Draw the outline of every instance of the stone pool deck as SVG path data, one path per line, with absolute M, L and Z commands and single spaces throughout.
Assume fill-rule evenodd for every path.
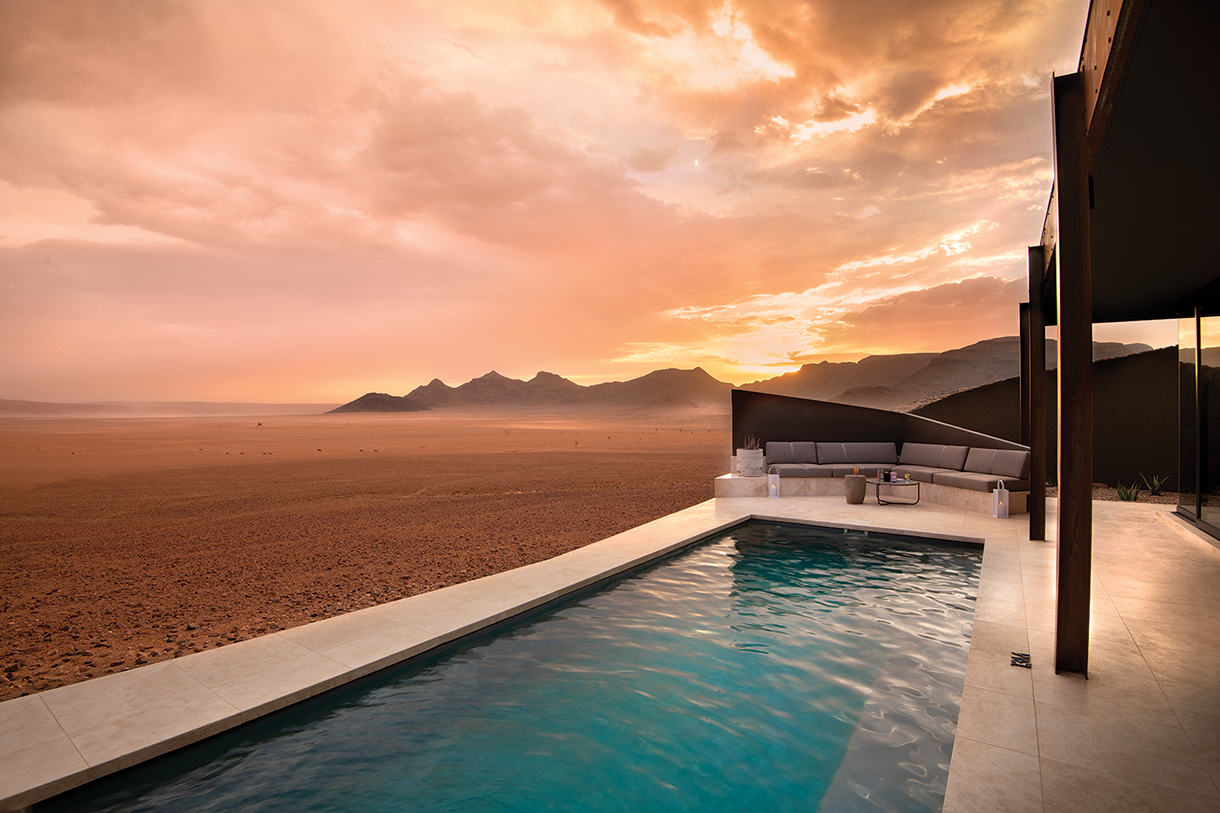
M 1220 550 L 1170 517 L 1165 506 L 1095 502 L 1094 557 L 1090 679 L 1053 673 L 1055 545 L 1028 540 L 1026 515 L 1003 520 L 934 503 L 915 506 L 846 505 L 842 497 L 717 498 L 545 562 L 209 651 L 0 703 L 0 811 L 11 811 L 340 685 L 647 561 L 751 517 L 971 540 L 985 544 L 979 597 L 945 811 L 1220 811 Z M 1031 653 L 1033 669 L 1011 666 L 1011 652 Z

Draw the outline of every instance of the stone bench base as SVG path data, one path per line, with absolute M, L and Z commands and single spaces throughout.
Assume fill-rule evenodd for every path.
M 966 510 L 991 514 L 993 498 L 991 493 L 921 482 L 920 491 L 920 501 Z M 845 482 L 843 478 L 780 478 L 780 497 L 817 496 L 845 496 Z M 744 477 L 727 473 L 715 479 L 714 497 L 768 497 L 768 477 Z M 1015 491 L 1010 493 L 1009 502 L 1010 515 L 1027 513 L 1027 491 Z M 875 490 L 871 485 L 866 492 L 866 503 L 875 503 Z

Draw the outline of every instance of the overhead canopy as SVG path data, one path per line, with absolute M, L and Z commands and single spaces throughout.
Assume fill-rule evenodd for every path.
M 1220 102 L 1220 61 L 1214 57 L 1220 46 L 1220 3 L 1183 0 L 1094 0 L 1087 35 L 1099 41 L 1086 43 L 1080 67 L 1092 96 L 1088 137 L 1088 158 L 1092 179 L 1093 207 L 1088 216 L 1093 283 L 1093 319 L 1094 323 L 1176 318 L 1186 301 L 1220 277 Z M 1054 323 L 1054 218 L 1049 216 L 1042 240 L 1048 273 L 1043 292 L 1044 314 Z

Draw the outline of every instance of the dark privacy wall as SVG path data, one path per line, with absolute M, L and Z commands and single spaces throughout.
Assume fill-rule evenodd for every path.
M 741 448 L 747 436 L 757 437 L 764 444 L 769 441 L 808 441 L 831 442 L 890 441 L 899 446 L 905 442 L 933 443 L 1007 449 L 1026 449 L 1018 443 L 920 416 L 863 407 L 734 389 L 732 393 L 733 449 Z
M 1178 490 L 1178 373 L 1176 348 L 1168 348 L 1093 363 L 1094 390 L 1094 481 L 1110 485 L 1140 482 L 1140 474 L 1169 476 L 1168 491 Z M 916 410 L 915 414 L 1011 440 L 1020 440 L 1020 380 L 1008 379 L 955 394 Z M 1057 377 L 1054 370 L 1047 372 L 1047 462 L 1048 476 L 1053 482 L 1056 456 Z

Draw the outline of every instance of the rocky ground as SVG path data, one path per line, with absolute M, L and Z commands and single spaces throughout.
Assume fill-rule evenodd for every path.
M 595 422 L 561 426 L 448 426 L 436 417 L 409 422 L 386 418 L 346 421 L 339 422 L 226 426 L 208 436 L 202 424 L 108 427 L 69 432 L 67 426 L 0 425 L 0 451 L 25 464 L 26 480 L 10 470 L 0 490 L 0 700 L 176 657 L 532 563 L 601 539 L 711 497 L 714 477 L 728 470 L 728 422 L 717 418 L 696 432 L 634 422 L 607 426 Z

